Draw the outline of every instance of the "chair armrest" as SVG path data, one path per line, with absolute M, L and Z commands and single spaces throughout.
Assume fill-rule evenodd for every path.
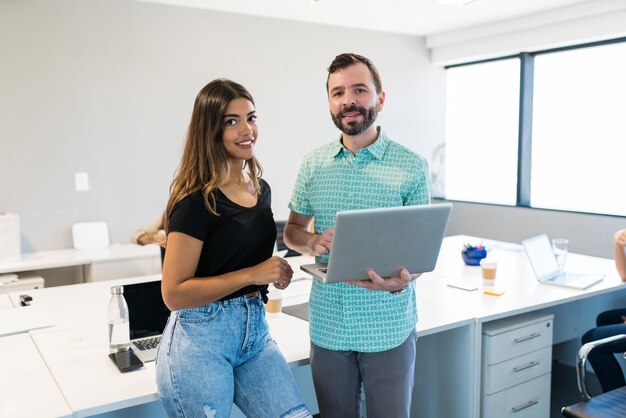
M 589 395 L 586 383 L 585 366 L 588 355 L 593 349 L 622 340 L 626 339 L 626 334 L 619 334 L 617 335 L 594 341 L 584 344 L 579 350 L 577 356 L 577 364 L 576 368 L 578 385 L 579 390 L 584 399 L 588 401 L 592 397 Z

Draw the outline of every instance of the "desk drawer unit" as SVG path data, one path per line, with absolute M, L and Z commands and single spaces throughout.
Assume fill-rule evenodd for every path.
M 519 417 L 534 417 L 541 418 L 549 416 L 552 341 L 553 315 L 531 313 L 484 324 L 482 334 L 482 418 Z
M 551 374 L 549 373 L 537 378 L 526 382 L 511 388 L 484 397 L 483 404 L 483 417 L 504 418 L 550 418 L 550 394 Z
M 483 381 L 483 388 L 487 394 L 492 394 L 543 375 L 551 373 L 551 358 L 552 350 L 550 346 L 545 348 L 490 366 L 484 368 Z
M 499 320 L 485 325 L 483 328 L 483 351 L 489 366 L 545 347 L 552 346 L 552 328 L 553 316 L 542 314 L 535 320 L 524 321 L 525 316 L 511 318 L 513 319 L 518 318 L 519 323 L 516 323 L 508 318 L 502 321 L 501 327 Z

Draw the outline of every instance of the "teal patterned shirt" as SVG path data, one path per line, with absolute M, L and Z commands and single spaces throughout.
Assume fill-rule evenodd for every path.
M 334 226 L 336 212 L 343 210 L 427 204 L 431 203 L 427 160 L 407 148 L 389 139 L 379 127 L 379 136 L 372 145 L 358 151 L 356 156 L 344 147 L 338 139 L 307 154 L 302 163 L 289 206 L 292 211 L 307 216 L 313 216 L 315 233 L 321 233 Z M 310 334 L 312 342 L 320 347 L 332 350 L 343 350 L 365 352 L 379 352 L 394 348 L 403 343 L 415 327 L 417 320 L 417 309 L 413 282 L 407 291 L 396 296 L 384 291 L 373 291 L 342 283 L 326 284 L 314 279 L 310 297 Z M 328 256 L 317 257 L 317 262 L 327 262 Z

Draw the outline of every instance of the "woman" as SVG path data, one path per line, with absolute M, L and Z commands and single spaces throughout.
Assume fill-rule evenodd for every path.
M 619 363 L 614 355 L 626 352 L 626 341 L 622 340 L 593 350 L 588 354 L 588 359 L 601 385 L 603 392 L 607 392 L 626 385 L 626 381 Z M 596 327 L 586 332 L 582 338 L 582 344 L 621 334 L 626 334 L 626 308 L 604 311 L 598 315 L 596 321 Z M 626 229 L 616 231 L 614 238 L 614 259 L 616 268 L 622 280 L 626 282 Z
M 289 285 L 293 272 L 286 260 L 272 255 L 276 231 L 270 204 L 271 194 L 269 185 L 260 178 L 261 168 L 253 153 L 257 138 L 256 114 L 253 98 L 243 86 L 224 78 L 211 82 L 200 91 L 196 98 L 179 168 L 172 184 L 164 221 L 167 234 L 167 249 L 163 268 L 162 291 L 165 303 L 172 311 L 159 348 L 156 365 L 159 394 L 169 417 L 229 417 L 233 402 L 249 417 L 310 417 L 285 360 L 269 334 L 263 304 L 269 283 L 283 289 Z

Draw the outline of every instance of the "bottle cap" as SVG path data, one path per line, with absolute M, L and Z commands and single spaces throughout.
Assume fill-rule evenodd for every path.
M 124 293 L 123 288 L 123 286 L 113 286 L 109 289 L 111 290 L 111 294 L 122 294 Z

